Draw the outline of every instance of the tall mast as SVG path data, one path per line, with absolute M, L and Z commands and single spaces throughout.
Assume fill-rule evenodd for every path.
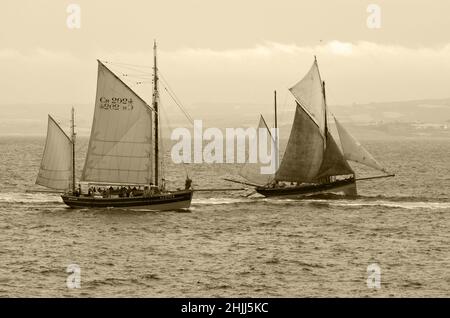
M 327 114 L 327 105 L 326 100 L 325 85 L 325 81 L 322 82 L 322 86 L 324 101 L 324 113 L 325 133 L 325 138 L 327 138 L 328 129 Z
M 75 114 L 74 107 L 72 107 L 71 116 L 71 131 L 72 151 L 72 193 L 75 193 L 75 139 L 76 135 L 75 130 L 75 123 L 74 116 Z
M 274 121 L 275 129 L 275 169 L 278 169 L 278 130 L 277 111 L 277 93 L 275 89 L 274 94 L 274 101 L 275 123 Z
M 155 175 L 154 182 L 157 187 L 159 183 L 159 125 L 158 127 L 159 121 L 158 104 L 159 100 L 158 83 L 157 58 L 157 47 L 155 39 L 153 48 L 154 54 L 154 63 L 153 72 L 154 70 L 153 79 L 153 99 L 152 104 L 154 109 L 155 115 L 155 119 L 154 123 L 155 127 L 155 149 L 154 147 L 155 155 Z

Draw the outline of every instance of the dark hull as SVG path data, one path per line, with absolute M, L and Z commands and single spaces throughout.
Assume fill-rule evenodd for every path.
M 72 208 L 108 208 L 110 207 L 128 209 L 138 209 L 162 211 L 163 210 L 176 210 L 189 208 L 191 203 L 193 192 L 192 190 L 187 190 L 183 191 L 177 191 L 149 197 L 139 196 L 134 197 L 112 198 L 104 198 L 88 196 L 77 196 L 65 194 L 61 196 L 65 204 Z
M 258 187 L 255 189 L 258 193 L 267 197 L 281 197 L 296 198 L 300 198 L 313 195 L 324 194 L 342 194 L 350 196 L 354 196 L 357 195 L 356 183 L 354 179 L 349 179 L 347 180 L 341 180 L 324 184 L 305 185 L 294 187 L 278 187 L 274 188 L 266 187 Z

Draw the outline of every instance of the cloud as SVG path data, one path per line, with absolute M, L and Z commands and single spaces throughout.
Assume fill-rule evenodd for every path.
M 336 40 L 311 46 L 269 41 L 250 47 L 218 50 L 210 48 L 181 48 L 173 50 L 159 49 L 160 69 L 178 95 L 185 103 L 208 102 L 231 102 L 236 101 L 260 103 L 268 102 L 273 89 L 285 90 L 303 76 L 309 68 L 316 54 L 322 74 L 326 84 L 330 104 L 448 97 L 448 83 L 450 79 L 450 44 L 433 47 L 412 47 L 363 41 L 357 42 L 345 42 Z M 54 102 L 75 100 L 91 103 L 95 90 L 96 58 L 147 66 L 143 69 L 151 73 L 152 51 L 90 51 L 81 56 L 75 55 L 68 51 L 53 51 L 43 48 L 23 52 L 10 48 L 0 49 L 0 66 L 6 76 L 0 79 L 0 85 L 6 88 L 2 102 L 54 101 Z M 141 94 L 148 95 L 152 87 L 144 86 Z M 125 68 L 123 72 L 132 72 Z
M 173 51 L 161 51 L 171 57 L 198 58 L 236 59 L 259 58 L 264 58 L 271 57 L 282 54 L 287 55 L 316 54 L 343 56 L 360 56 L 378 54 L 386 56 L 415 55 L 433 57 L 441 56 L 442 57 L 450 58 L 450 43 L 435 47 L 421 47 L 415 48 L 403 46 L 386 44 L 381 44 L 373 42 L 361 41 L 353 43 L 351 42 L 344 42 L 335 40 L 322 44 L 314 46 L 302 46 L 295 44 L 288 44 L 268 41 L 250 48 L 242 48 L 218 50 L 207 48 L 184 48 Z
M 10 48 L 6 48 L 4 49 L 0 49 L 0 62 L 11 62 L 18 63 L 20 62 L 33 63 L 37 65 L 44 63 L 70 63 L 81 62 L 78 58 L 69 52 L 65 51 L 54 51 L 42 48 L 38 48 L 26 52 L 22 52 L 18 50 Z

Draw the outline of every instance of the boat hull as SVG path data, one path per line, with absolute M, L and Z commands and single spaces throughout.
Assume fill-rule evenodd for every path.
M 179 191 L 150 196 L 151 197 L 138 196 L 134 197 L 112 198 L 104 198 L 88 196 L 77 196 L 66 194 L 61 196 L 65 204 L 72 208 L 114 208 L 138 210 L 148 210 L 161 211 L 186 209 L 190 207 L 193 193 L 192 189 L 191 190 Z
M 306 185 L 294 187 L 278 187 L 274 188 L 264 187 L 257 187 L 256 190 L 259 194 L 263 195 L 266 197 L 273 197 L 296 198 L 302 198 L 315 195 L 324 194 L 342 194 L 348 196 L 356 196 L 357 192 L 356 183 L 354 179 L 350 179 L 348 180 L 341 180 L 329 183 L 324 184 Z

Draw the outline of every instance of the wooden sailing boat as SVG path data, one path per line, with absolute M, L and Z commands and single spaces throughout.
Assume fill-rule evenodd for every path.
M 395 176 L 387 172 L 363 146 L 334 118 L 340 139 L 342 151 L 328 129 L 325 85 L 320 76 L 317 60 L 315 59 L 311 68 L 303 79 L 289 89 L 296 101 L 295 117 L 284 155 L 274 175 L 261 175 L 259 166 L 254 164 L 246 164 L 239 174 L 252 183 L 246 183 L 255 186 L 256 192 L 268 197 L 274 196 L 291 197 L 295 198 L 326 193 L 342 194 L 352 196 L 357 194 L 356 181 Z M 386 173 L 386 175 L 356 179 L 354 171 L 347 161 L 351 160 Z M 268 129 L 263 117 L 261 116 L 259 127 L 264 127 Z M 275 91 L 275 129 L 277 126 L 276 93 Z M 278 161 L 278 152 L 277 154 L 275 160 Z
M 171 191 L 166 189 L 164 179 L 160 178 L 159 133 L 159 102 L 157 58 L 155 41 L 154 48 L 153 89 L 152 107 L 150 106 L 119 78 L 102 63 L 98 61 L 97 89 L 94 115 L 88 149 L 80 183 L 88 186 L 89 190 L 82 193 L 80 184 L 76 188 L 75 179 L 75 149 L 74 112 L 72 108 L 72 137 L 68 137 L 57 123 L 49 115 L 47 138 L 43 157 L 36 183 L 57 190 L 67 190 L 62 196 L 64 203 L 73 208 L 93 207 L 97 208 L 112 207 L 157 210 L 172 210 L 189 208 L 192 198 L 191 180 L 187 178 L 184 190 Z

